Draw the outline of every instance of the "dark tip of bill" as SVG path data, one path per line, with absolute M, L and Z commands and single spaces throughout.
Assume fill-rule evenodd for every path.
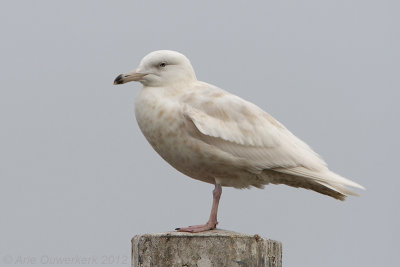
M 121 74 L 117 76 L 114 81 L 114 84 L 122 84 L 123 82 L 123 75 Z
M 180 228 L 175 228 L 175 230 L 180 230 Z

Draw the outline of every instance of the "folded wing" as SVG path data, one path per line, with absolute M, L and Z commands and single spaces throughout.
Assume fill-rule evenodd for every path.
M 248 159 L 252 163 L 251 170 L 256 169 L 260 171 L 266 169 L 311 179 L 316 182 L 345 194 L 356 194 L 343 186 L 343 185 L 362 188 L 362 186 L 330 171 L 323 159 L 305 143 L 292 134 L 289 130 L 267 113 L 255 105 L 238 97 L 211 85 L 201 83 L 200 85 L 182 98 L 182 102 L 186 104 L 184 111 L 185 116 L 191 121 L 201 133 L 203 141 L 237 157 Z

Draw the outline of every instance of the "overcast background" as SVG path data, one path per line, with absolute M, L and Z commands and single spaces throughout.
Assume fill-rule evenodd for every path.
M 135 120 L 133 103 L 141 85 L 132 83 L 116 87 L 111 84 L 117 75 L 135 68 L 143 56 L 154 50 L 170 49 L 182 52 L 191 60 L 199 79 L 216 85 L 255 103 L 271 114 L 324 157 L 331 169 L 367 187 L 361 198 L 349 197 L 344 203 L 310 191 L 281 186 L 269 186 L 264 190 L 223 189 L 219 216 L 220 228 L 262 236 L 282 241 L 284 266 L 399 266 L 400 233 L 398 160 L 399 156 L 399 72 L 400 68 L 399 1 L 338 0 L 234 2 L 230 1 L 31 1 L 2 1 L 0 5 L 0 217 L 0 266 L 26 266 L 29 262 L 17 264 L 19 256 L 45 263 L 61 257 L 91 258 L 114 266 L 130 266 L 130 240 L 135 234 L 168 231 L 180 226 L 204 223 L 209 217 L 213 186 L 186 177 L 172 168 L 157 155 L 142 135 Z

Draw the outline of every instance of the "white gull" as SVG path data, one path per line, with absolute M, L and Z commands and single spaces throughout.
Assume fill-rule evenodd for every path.
M 192 178 L 215 185 L 212 208 L 209 220 L 206 224 L 180 228 L 175 230 L 190 232 L 199 232 L 216 228 L 218 206 L 223 186 L 242 188 L 256 187 L 261 188 L 268 184 L 281 184 L 313 190 L 343 201 L 347 195 L 358 195 L 347 187 L 365 188 L 358 184 L 330 171 L 323 159 L 305 143 L 292 134 L 289 130 L 267 113 L 257 106 L 215 86 L 197 80 L 194 70 L 189 60 L 183 55 L 175 51 L 161 50 L 150 53 L 144 57 L 136 70 L 120 75 L 115 79 L 114 84 L 121 84 L 132 81 L 138 81 L 144 85 L 136 100 L 135 107 L 136 119 L 143 134 L 160 156 L 179 171 Z

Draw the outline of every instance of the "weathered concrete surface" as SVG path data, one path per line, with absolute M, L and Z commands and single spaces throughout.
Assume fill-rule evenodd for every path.
M 195 234 L 177 232 L 137 235 L 132 239 L 132 267 L 165 266 L 193 267 L 224 266 L 255 266 L 282 267 L 282 246 L 281 242 L 261 238 L 259 235 L 249 235 L 222 230 L 213 230 Z

